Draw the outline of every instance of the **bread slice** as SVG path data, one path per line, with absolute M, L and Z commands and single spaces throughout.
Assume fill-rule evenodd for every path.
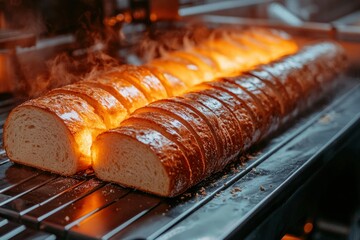
M 173 118 L 165 111 L 157 111 L 157 109 L 152 108 L 144 107 L 135 112 L 133 115 L 122 123 L 122 126 L 127 125 L 127 123 L 134 124 L 134 125 L 147 127 L 155 130 L 159 132 L 166 137 L 175 143 L 182 151 L 187 161 L 185 164 L 189 169 L 189 177 L 192 184 L 199 182 L 204 177 L 205 167 L 205 159 L 202 158 L 203 154 L 200 149 L 199 145 L 194 135 L 180 122 L 174 118 Z
M 50 93 L 60 93 L 74 95 L 84 99 L 90 105 L 94 108 L 96 113 L 103 119 L 105 124 L 107 128 L 113 128 L 119 125 L 122 120 L 124 120 L 128 113 L 127 109 L 112 95 L 108 92 L 101 88 L 94 86 L 89 87 L 89 86 L 80 82 L 62 87 L 50 91 Z
M 266 66 L 262 66 L 258 69 L 264 70 L 268 72 L 273 76 L 280 82 L 282 83 L 286 90 L 291 101 L 294 102 L 293 108 L 295 108 L 299 111 L 304 108 L 304 102 L 300 100 L 304 97 L 304 90 L 302 86 L 297 79 L 301 79 L 297 73 L 298 71 L 296 67 L 289 64 L 287 60 L 283 60 L 282 64 L 269 64 Z M 294 113 L 295 115 L 298 113 Z
M 8 156 L 12 161 L 63 175 L 72 175 L 79 171 L 86 169 L 91 165 L 91 154 L 90 149 L 93 139 L 101 132 L 107 130 L 102 120 L 95 112 L 94 108 L 81 98 L 73 95 L 55 93 L 33 100 L 29 101 L 15 108 L 10 114 L 4 126 L 4 146 Z
M 143 93 L 149 102 L 168 97 L 165 87 L 162 85 L 161 81 L 146 68 L 139 66 L 126 65 L 122 65 L 122 66 L 113 71 L 108 73 L 107 76 L 108 76 L 115 81 L 126 81 L 131 83 Z
M 291 40 L 290 36 L 283 32 L 272 29 L 253 28 L 249 28 L 245 33 L 253 42 L 257 42 L 266 48 L 270 51 L 271 60 L 278 58 L 278 57 L 294 53 L 298 50 L 298 46 L 295 42 Z
M 271 101 L 270 100 L 264 92 L 255 85 L 252 83 L 252 79 L 246 76 L 239 78 L 232 78 L 227 81 L 229 81 L 236 84 L 237 85 L 245 91 L 253 98 L 259 109 L 261 109 L 264 115 L 263 116 L 262 134 L 265 136 L 274 130 L 279 124 L 279 114 L 278 112 L 274 112 L 274 109 Z
M 174 96 L 174 90 L 172 85 L 169 81 L 164 75 L 163 73 L 154 67 L 148 66 L 143 66 L 143 68 L 144 68 L 151 72 L 161 83 L 164 87 L 166 91 L 168 97 Z
M 242 149 L 244 145 L 242 133 L 239 123 L 232 109 L 230 109 L 226 102 L 222 101 L 222 97 L 221 93 L 217 94 L 216 91 L 209 91 L 208 89 L 204 89 L 201 91 L 195 93 L 200 95 L 199 101 L 213 111 L 214 113 L 223 124 L 227 132 L 230 136 L 231 140 L 231 153 L 229 156 L 233 157 L 239 153 Z
M 222 76 L 231 76 L 235 75 L 242 70 L 242 66 L 238 66 L 240 65 L 234 61 L 226 53 L 226 55 L 220 52 L 213 48 L 204 46 L 200 46 L 196 48 L 194 48 L 194 52 L 197 54 L 204 56 L 211 59 L 212 60 L 216 63 L 217 67 L 221 73 Z
M 263 94 L 264 97 L 268 99 L 262 104 L 267 104 L 270 109 L 271 115 L 272 115 L 271 120 L 271 126 L 269 129 L 270 132 L 275 129 L 279 127 L 280 123 L 280 118 L 282 117 L 280 101 L 277 96 L 275 91 L 267 86 L 266 84 L 259 79 L 253 76 L 244 73 L 241 78 L 233 78 L 229 80 L 239 84 L 240 82 L 245 83 L 252 86 Z
M 99 135 L 92 147 L 93 157 L 93 168 L 98 178 L 108 181 L 120 183 L 124 186 L 134 188 L 157 195 L 171 197 L 183 192 L 190 186 L 190 181 L 188 175 L 188 168 L 183 164 L 186 160 L 184 155 L 180 148 L 173 142 L 158 132 L 152 129 L 135 125 L 127 125 L 104 133 Z
M 238 72 L 245 71 L 250 69 L 259 63 L 257 59 L 252 57 L 252 55 L 238 44 L 235 43 L 227 38 L 222 37 L 218 39 L 214 39 L 213 41 L 207 41 L 205 46 L 209 48 L 209 49 L 213 49 L 222 54 L 229 57 L 237 66 L 234 69 L 234 71 L 238 70 Z
M 149 103 L 144 94 L 137 88 L 132 84 L 126 81 L 123 81 L 116 78 L 112 78 L 106 75 L 97 77 L 97 79 L 87 80 L 82 83 L 91 86 L 95 86 L 103 89 L 107 91 L 113 95 L 118 101 L 122 103 L 127 110 L 129 114 L 134 111 L 138 108 L 144 106 Z
M 217 160 L 215 168 L 218 169 L 226 159 L 234 157 L 234 140 L 226 125 L 227 120 L 221 119 L 217 111 L 225 111 L 220 102 L 216 102 L 211 98 L 205 95 L 197 93 L 187 93 L 181 96 L 189 100 L 190 100 L 190 104 L 196 108 L 203 117 L 207 119 L 207 120 L 213 127 L 215 134 L 219 134 L 219 142 L 222 143 L 221 157 Z M 218 108 L 216 112 L 214 108 Z
M 155 111 L 160 111 L 167 114 L 182 123 L 192 134 L 195 138 L 197 143 L 200 148 L 201 152 L 201 158 L 204 159 L 205 169 L 205 176 L 208 176 L 214 168 L 215 163 L 214 160 L 222 156 L 220 154 L 220 149 L 219 142 L 216 135 L 214 135 L 211 126 L 208 125 L 208 121 L 203 118 L 204 117 L 197 112 L 198 111 L 187 104 L 185 99 L 176 97 L 168 99 L 157 101 L 147 106 L 147 108 L 151 108 Z
M 188 88 L 188 86 L 182 80 L 182 76 L 178 75 L 175 70 L 171 70 L 172 68 L 169 70 L 163 66 L 158 66 L 152 65 L 147 65 L 143 66 L 150 70 L 153 74 L 159 76 L 155 73 L 157 72 L 162 74 L 168 85 L 171 90 L 171 95 L 168 96 L 176 96 L 181 94 L 185 92 Z
M 187 62 L 175 61 L 173 59 L 159 58 L 161 59 L 156 59 L 150 62 L 149 65 L 157 67 L 161 69 L 165 72 L 169 73 L 174 76 L 176 76 L 179 80 L 180 78 L 183 83 L 185 83 L 187 87 L 190 87 L 203 81 L 202 77 L 202 73 L 200 73 L 198 67 L 195 65 L 191 63 Z
M 215 66 L 215 63 L 208 58 L 205 57 L 198 54 L 195 54 L 191 52 L 179 51 L 174 51 L 176 52 L 169 53 L 169 54 L 168 58 L 173 59 L 180 59 L 183 61 L 191 62 L 193 64 L 199 69 L 199 73 L 201 81 L 211 81 L 215 79 L 217 74 Z
M 242 105 L 246 108 L 253 121 L 255 130 L 253 133 L 252 138 L 252 143 L 257 142 L 260 138 L 262 133 L 261 131 L 263 127 L 263 123 L 262 121 L 264 114 L 262 109 L 258 107 L 258 103 L 256 103 L 255 99 L 251 96 L 245 91 L 237 85 L 234 83 L 228 81 L 224 81 L 220 79 L 220 81 L 212 82 L 208 82 L 209 85 L 215 88 L 225 90 L 230 93 L 237 97 L 237 99 L 243 103 Z
M 265 83 L 268 87 L 273 89 L 277 94 L 279 99 L 281 99 L 280 104 L 281 102 L 281 111 L 283 118 L 282 117 L 282 122 L 286 122 L 293 114 L 288 114 L 293 111 L 298 111 L 293 108 L 295 104 L 296 103 L 290 102 L 290 98 L 288 93 L 282 83 L 278 80 L 272 75 L 265 71 L 260 69 L 256 69 L 248 72 L 246 73 L 257 78 Z
M 238 125 L 239 130 L 238 135 L 239 135 L 238 140 L 241 140 L 241 146 L 238 150 L 242 152 L 249 148 L 252 143 L 252 136 L 255 131 L 254 124 L 248 110 L 240 100 L 230 93 L 221 89 L 213 87 L 207 83 L 203 83 L 196 86 L 195 91 L 201 91 L 214 97 L 223 103 L 227 108 L 231 110 L 232 113 L 236 119 Z

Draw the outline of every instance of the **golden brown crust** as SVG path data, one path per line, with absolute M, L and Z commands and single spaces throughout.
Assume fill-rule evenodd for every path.
M 4 141 L 6 149 L 10 159 L 16 162 L 64 175 L 72 175 L 79 171 L 86 169 L 90 166 L 91 162 L 88 150 L 82 146 L 82 141 L 83 133 L 89 131 L 93 139 L 101 132 L 105 131 L 106 129 L 102 119 L 95 113 L 94 108 L 81 98 L 76 96 L 58 93 L 52 93 L 37 99 L 31 100 L 24 103 L 13 109 L 4 128 Z M 30 109 L 35 112 L 43 112 L 52 116 L 56 122 L 65 126 L 62 128 L 69 132 L 66 134 L 67 140 L 71 142 L 71 149 L 68 150 L 72 157 L 69 156 L 69 160 L 74 167 L 70 169 L 58 168 L 53 169 L 46 166 L 35 165 L 28 161 L 25 161 L 12 156 L 9 142 L 11 138 L 7 132 L 9 121 L 13 121 L 12 116 L 17 112 L 21 111 L 23 109 Z M 54 156 L 48 155 L 51 157 L 50 161 L 60 161 Z M 35 123 L 29 122 L 30 125 Z
M 152 66 L 156 67 L 160 69 L 165 72 L 177 77 L 179 79 L 185 84 L 187 88 L 188 88 L 202 81 L 204 81 L 200 78 L 202 77 L 197 66 L 191 63 L 182 61 L 175 61 L 172 59 L 159 58 L 161 59 L 156 59 L 150 62 L 149 65 Z
M 81 82 L 79 83 L 73 84 L 65 86 L 64 87 L 55 89 L 49 92 L 49 94 L 58 93 L 74 95 L 79 97 L 83 99 L 89 103 L 94 109 L 97 114 L 103 119 L 108 129 L 118 126 L 122 120 L 126 117 L 127 111 L 123 105 L 112 95 L 108 92 L 98 87 L 93 86 L 91 87 Z
M 263 120 L 262 135 L 266 136 L 270 132 L 274 130 L 279 124 L 280 113 L 279 108 L 276 108 L 276 104 L 265 94 L 263 90 L 253 83 L 255 78 L 253 76 L 243 75 L 242 77 L 236 78 L 227 79 L 225 80 L 234 83 L 249 94 L 253 98 L 255 103 L 262 109 L 263 116 Z
M 109 76 L 106 75 L 99 77 L 95 80 L 87 80 L 82 83 L 92 86 L 98 86 L 103 88 L 114 95 L 126 108 L 131 114 L 134 110 L 147 104 L 148 101 L 143 93 L 131 83 L 124 81 L 118 78 L 112 78 Z
M 292 107 L 296 104 L 292 102 L 291 103 L 289 95 L 284 86 L 279 80 L 272 75 L 265 71 L 260 69 L 256 69 L 248 72 L 246 73 L 257 78 L 265 83 L 268 87 L 273 89 L 277 94 L 281 104 L 281 109 L 282 117 L 283 115 L 285 122 L 289 117 L 291 115 L 287 114 L 295 109 Z
M 211 59 L 216 65 L 216 69 L 219 69 L 223 76 L 230 76 L 239 72 L 240 71 L 238 67 L 239 65 L 226 55 L 223 54 L 215 49 L 203 47 L 199 47 L 194 49 L 194 52 L 199 55 Z
M 304 92 L 303 94 L 302 86 L 298 83 L 294 77 L 289 74 L 290 73 L 285 70 L 287 70 L 286 65 L 286 61 L 284 61 L 280 63 L 275 65 L 270 65 L 266 68 L 262 66 L 257 69 L 260 69 L 266 71 L 272 75 L 276 80 L 277 82 L 281 83 L 284 87 L 290 102 L 292 103 L 291 109 L 293 109 L 292 116 L 294 116 L 298 114 L 299 110 L 303 108 L 301 99 L 304 97 Z M 294 69 L 294 74 L 296 70 Z
M 206 83 L 215 88 L 220 89 L 221 89 L 230 93 L 234 96 L 236 96 L 239 101 L 242 102 L 242 106 L 246 109 L 248 113 L 251 117 L 254 124 L 254 131 L 252 137 L 252 143 L 256 142 L 260 139 L 261 135 L 261 131 L 263 124 L 263 116 L 264 114 L 262 110 L 258 107 L 256 102 L 253 97 L 252 97 L 245 91 L 237 85 L 224 79 L 220 79 L 219 81 Z
M 220 92 L 216 91 L 212 91 L 208 89 L 202 89 L 204 90 L 193 93 L 200 95 L 199 100 L 203 104 L 213 111 L 216 116 L 218 117 L 219 121 L 223 123 L 224 128 L 230 136 L 231 142 L 231 152 L 228 156 L 232 158 L 240 152 L 244 145 L 243 136 L 241 130 L 240 125 L 232 109 L 227 105 L 226 101 L 223 101 L 223 96 Z
M 182 51 L 177 51 L 169 54 L 169 58 L 176 57 L 174 58 L 179 58 L 190 62 L 196 65 L 200 70 L 199 74 L 201 74 L 201 77 L 202 81 L 210 81 L 214 79 L 215 79 L 216 75 L 215 63 L 210 59 L 195 53 Z
M 184 101 L 194 107 L 198 112 L 198 113 L 202 115 L 203 119 L 207 121 L 208 125 L 212 127 L 214 136 L 218 136 L 218 142 L 221 147 L 221 154 L 215 164 L 215 171 L 218 171 L 221 164 L 224 160 L 224 158 L 230 158 L 234 157 L 233 154 L 233 140 L 226 126 L 226 123 L 218 116 L 216 114 L 224 110 L 221 105 L 221 103 L 216 107 L 214 99 L 202 94 L 194 93 L 186 93 L 180 97 L 188 101 Z M 218 111 L 216 111 L 211 107 L 217 108 Z M 219 114 L 222 115 L 223 113 Z
M 172 88 L 174 88 L 171 83 L 164 75 L 164 74 L 155 67 L 151 66 L 143 66 L 143 68 L 145 68 L 153 74 L 161 82 L 165 89 L 168 97 L 174 96 L 174 92 L 177 92 Z
M 134 125 L 129 125 L 125 126 L 121 126 L 120 128 L 113 129 L 105 133 L 108 134 L 118 134 L 135 139 L 139 142 L 149 147 L 156 153 L 159 160 L 165 169 L 168 176 L 169 182 L 170 180 L 169 188 L 163 196 L 171 197 L 179 194 L 185 191 L 189 187 L 191 186 L 187 173 L 188 169 L 183 165 L 185 157 L 182 152 L 177 145 L 168 139 L 158 132 L 148 128 L 141 127 Z M 141 188 L 141 186 L 128 186 L 131 187 L 135 187 L 146 192 L 150 190 Z M 98 137 L 101 138 L 102 134 Z
M 192 184 L 199 182 L 204 177 L 205 165 L 204 159 L 201 157 L 202 155 L 201 151 L 196 139 L 190 131 L 180 122 L 174 118 L 170 117 L 165 111 L 154 111 L 154 108 L 149 108 L 145 107 L 137 111 L 129 118 L 122 123 L 122 125 L 126 125 L 127 122 L 141 126 L 145 126 L 155 130 L 161 133 L 170 140 L 177 144 L 182 151 L 187 161 L 185 164 L 189 169 L 190 180 Z
M 98 131 L 102 131 L 106 128 L 104 124 L 102 119 L 96 114 L 94 108 L 88 104 L 82 99 L 76 96 L 71 95 L 54 93 L 54 94 L 49 93 L 49 94 L 39 98 L 25 102 L 17 107 L 28 106 L 34 106 L 55 114 L 64 122 L 70 131 L 73 135 L 77 133 L 81 130 L 86 128 L 93 129 Z
M 196 91 L 201 91 L 216 98 L 220 101 L 230 110 L 233 115 L 238 126 L 237 139 L 240 143 L 239 148 L 236 150 L 242 152 L 250 146 L 252 142 L 252 136 L 254 131 L 255 131 L 253 122 L 248 110 L 244 107 L 244 103 L 238 100 L 235 96 L 228 92 L 222 89 L 213 87 L 207 83 L 203 83 L 197 86 Z
M 170 87 L 171 89 L 171 96 L 176 96 L 181 94 L 185 92 L 188 88 L 188 87 L 185 82 L 183 82 L 181 75 L 179 78 L 178 74 L 170 68 L 170 69 L 165 67 L 163 66 L 157 66 L 148 64 L 144 66 L 153 72 L 156 71 L 162 74 L 162 75 Z
M 192 134 L 194 136 L 201 151 L 201 158 L 203 158 L 205 163 L 206 176 L 211 172 L 214 167 L 214 159 L 220 158 L 220 153 L 218 143 L 216 138 L 207 123 L 197 112 L 192 109 L 181 99 L 175 97 L 165 100 L 161 100 L 151 104 L 146 108 L 158 109 L 172 117 L 183 123 Z
M 167 97 L 167 93 L 165 88 L 157 77 L 150 72 L 147 68 L 143 67 L 127 65 L 123 65 L 117 69 L 112 72 L 108 72 L 107 76 L 115 80 L 119 80 L 126 81 L 131 83 L 143 93 L 149 102 L 150 102 Z
M 258 90 L 260 95 L 262 94 L 265 99 L 262 105 L 266 104 L 272 114 L 271 119 L 271 125 L 269 128 L 270 132 L 279 127 L 280 121 L 281 116 L 282 118 L 280 100 L 278 99 L 276 94 L 274 90 L 270 88 L 263 82 L 254 76 L 248 75 L 245 73 L 241 79 L 238 79 L 234 78 L 234 82 L 240 81 L 244 83 L 246 83 L 253 86 L 253 87 Z

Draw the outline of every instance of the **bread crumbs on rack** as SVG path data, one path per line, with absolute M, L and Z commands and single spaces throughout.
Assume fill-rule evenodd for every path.
M 201 195 L 206 196 L 207 195 L 206 191 L 204 187 L 201 187 L 199 192 L 200 192 Z
M 241 188 L 237 187 L 233 187 L 235 188 L 231 189 L 230 193 L 233 194 L 235 194 L 242 191 Z

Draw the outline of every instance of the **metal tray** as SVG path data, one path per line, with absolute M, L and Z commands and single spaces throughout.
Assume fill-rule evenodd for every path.
M 274 210 L 280 207 L 294 195 L 312 177 L 331 160 L 331 156 L 345 144 L 348 138 L 359 142 L 360 110 L 360 81 L 348 76 L 339 80 L 343 83 L 341 88 L 272 136 L 251 150 L 247 156 L 243 156 L 225 170 L 204 181 L 177 198 L 169 199 L 157 197 L 101 181 L 95 178 L 90 170 L 71 177 L 63 177 L 11 163 L 5 154 L 4 150 L 0 147 L 0 217 L 0 235 L 14 239 L 23 239 L 37 236 L 41 239 L 61 238 L 82 239 L 176 239 L 202 238 L 211 239 L 255 237 L 260 235 L 281 237 L 284 229 L 271 229 L 264 223 L 271 217 Z M 4 95 L 0 101 L 0 121 L 2 126 L 9 111 L 15 104 L 14 99 Z M 286 223 L 287 219 L 283 217 L 281 221 Z M 0 134 L 2 140 L 2 128 Z

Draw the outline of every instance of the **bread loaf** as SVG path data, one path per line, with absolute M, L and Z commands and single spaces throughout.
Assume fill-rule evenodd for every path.
M 100 133 L 107 129 L 102 119 L 95 113 L 95 109 L 79 96 L 55 93 L 25 103 L 14 109 L 10 114 L 4 126 L 4 147 L 9 158 L 14 161 L 26 165 L 31 166 L 65 175 L 73 175 L 80 169 L 87 169 L 91 164 L 91 158 L 90 145 L 95 137 Z
M 127 116 L 127 110 L 113 95 L 99 87 L 95 86 L 89 88 L 88 85 L 81 83 L 78 83 L 66 86 L 61 88 L 55 89 L 50 92 L 50 94 L 57 93 L 61 93 L 65 95 L 74 95 L 79 97 L 85 100 L 88 104 L 92 106 L 97 114 L 102 118 L 107 128 L 113 128 L 119 125 L 122 120 Z
M 193 85 L 220 77 L 228 77 L 262 63 L 268 62 L 297 50 L 297 46 L 294 41 L 265 31 L 255 34 L 256 30 L 246 29 L 241 31 L 235 30 L 228 30 L 220 34 L 216 34 L 202 43 L 151 61 L 142 66 L 123 65 L 102 73 L 92 79 L 88 79 L 75 84 L 56 89 L 39 99 L 35 99 L 14 109 L 7 120 L 4 129 L 4 145 L 11 160 L 53 172 L 68 175 L 89 167 L 91 161 L 90 156 L 90 148 L 94 136 L 102 131 L 115 127 L 137 109 L 157 100 L 179 95 L 189 90 Z M 251 141 L 236 137 L 233 133 L 239 131 L 241 124 L 245 124 L 248 129 L 255 128 L 253 135 L 255 140 L 260 138 L 260 132 L 256 129 L 261 126 L 261 119 L 265 114 L 256 115 L 251 112 L 246 115 L 257 121 L 253 125 L 243 120 L 237 120 L 235 114 L 227 115 L 231 111 L 229 105 L 218 96 L 209 94 L 199 96 L 190 94 L 177 103 L 182 112 L 182 116 L 176 114 L 170 115 L 183 124 L 192 135 L 187 138 L 195 140 L 200 150 L 196 150 L 196 154 L 201 153 L 203 164 L 210 165 L 214 164 L 213 159 L 223 155 L 233 154 L 235 149 L 242 144 L 249 145 Z M 265 46 L 265 41 L 274 41 L 274 46 L 267 46 L 273 50 L 262 49 L 250 43 L 246 46 L 235 39 L 245 34 L 248 40 L 258 42 Z M 240 115 L 244 115 L 243 109 L 250 108 L 255 112 L 264 110 L 256 107 L 255 100 L 248 96 L 239 102 L 248 102 L 236 114 Z M 179 140 L 175 144 L 179 150 L 189 161 L 194 158 L 194 152 L 183 152 L 187 145 Z M 211 171 L 215 167 L 205 168 L 206 173 L 196 170 L 190 171 L 196 182 Z M 196 123 L 205 123 L 205 126 L 189 128 L 188 119 L 184 120 L 185 116 L 191 119 L 190 115 L 196 116 Z M 62 163 L 68 159 L 52 148 L 57 147 L 71 156 L 66 164 Z M 217 118 L 213 108 L 216 104 L 222 112 L 223 119 Z M 171 125 L 166 125 L 158 134 L 165 134 Z M 239 92 L 235 83 L 229 83 L 235 92 Z M 80 118 L 73 118 L 68 122 L 67 116 L 84 116 Z M 147 133 L 153 132 L 147 124 L 145 128 Z M 42 121 L 39 120 L 44 112 L 48 112 Z M 49 142 L 59 141 L 62 146 L 55 143 L 50 146 Z M 31 129 L 26 126 L 36 126 L 36 131 Z M 148 124 L 151 119 L 140 120 Z M 169 136 L 175 137 L 175 132 L 171 132 Z M 60 130 L 68 134 L 59 134 Z M 80 101 L 82 107 L 76 106 Z M 227 129 L 228 124 L 233 127 Z M 194 183 L 191 178 L 190 185 Z M 221 43 L 225 48 L 221 49 Z M 170 101 L 180 100 L 176 98 Z
M 344 52 L 340 46 L 334 43 L 323 42 L 307 47 L 293 56 L 289 56 L 268 65 L 261 66 L 238 77 L 222 79 L 209 83 L 204 83 L 196 87 L 194 91 L 175 98 L 170 98 L 158 113 L 156 119 L 151 125 L 138 121 L 131 126 L 131 133 L 127 133 L 129 127 L 126 123 L 138 118 L 138 112 L 141 116 L 152 115 L 152 106 L 160 106 L 164 100 L 150 104 L 150 108 L 140 108 L 116 129 L 101 134 L 93 144 L 93 169 L 99 178 L 140 189 L 158 195 L 170 197 L 178 195 L 201 180 L 216 172 L 221 171 L 225 165 L 234 160 L 236 155 L 246 150 L 253 144 L 275 131 L 280 126 L 303 110 L 309 102 L 307 98 L 311 96 L 312 87 L 321 89 L 312 100 L 319 99 L 328 88 L 320 86 L 324 84 L 333 85 L 336 76 L 345 65 Z M 188 143 L 190 131 L 186 131 L 183 137 L 168 135 L 174 130 L 164 127 L 169 123 L 165 119 L 169 112 L 174 115 L 191 116 L 190 113 L 196 113 L 194 118 L 183 117 L 187 123 L 181 126 L 200 130 L 203 125 L 209 126 L 203 130 L 205 134 L 196 131 L 198 145 L 214 137 L 216 144 L 215 152 L 207 153 L 207 147 L 200 150 L 205 151 L 203 155 Z M 192 165 L 189 161 L 196 158 L 196 154 L 199 159 L 205 157 L 205 169 L 195 178 L 187 177 L 187 183 L 181 188 L 170 187 L 172 182 L 185 181 L 188 172 L 198 171 L 198 164 Z M 158 137 L 149 143 L 145 143 L 142 139 L 151 139 L 154 133 L 142 131 L 144 127 L 155 131 L 165 139 Z M 183 164 L 180 176 L 173 175 L 174 169 L 168 170 L 169 165 L 173 166 Z M 189 151 L 191 158 L 183 154 L 172 155 L 170 151 L 180 148 L 184 152 Z M 149 166 L 145 176 L 143 167 L 135 172 L 136 166 Z M 103 170 L 107 166 L 111 166 L 115 169 L 110 172 Z M 310 76 L 304 78 L 300 76 L 305 70 Z M 109 144 L 118 149 L 125 149 L 113 151 Z M 181 105 L 186 107 L 179 110 L 176 106 Z M 295 65 L 293 59 L 301 59 Z M 316 66 L 314 70 L 308 71 L 311 66 Z M 153 148 L 154 143 L 162 148 Z M 131 175 L 123 175 L 131 170 Z M 156 175 L 147 173 L 156 171 Z M 157 130 L 166 128 L 165 132 Z M 139 182 L 147 182 L 146 186 Z M 335 61 L 339 67 L 334 67 Z M 209 156 L 218 156 L 213 159 Z M 161 178 L 164 182 L 156 180 Z M 237 108 L 238 103 L 241 107 Z

